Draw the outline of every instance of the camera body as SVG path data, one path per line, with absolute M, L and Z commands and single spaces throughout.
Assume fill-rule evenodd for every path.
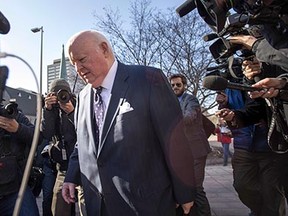
M 7 118 L 12 118 L 10 119 L 16 118 L 16 115 L 17 117 L 19 111 L 18 110 L 18 104 L 14 101 L 10 101 L 8 104 L 4 105 L 2 104 L 0 108 L 0 115 Z

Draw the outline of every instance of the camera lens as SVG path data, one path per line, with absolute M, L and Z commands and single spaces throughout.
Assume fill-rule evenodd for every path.
M 6 105 L 2 107 L 1 106 L 0 113 L 1 115 L 8 118 L 16 118 L 16 117 L 18 113 L 18 105 L 17 103 L 13 103 L 11 102 Z
M 69 91 L 62 89 L 58 91 L 57 94 L 57 98 L 59 102 L 64 103 L 70 102 L 68 101 L 71 99 L 71 95 Z

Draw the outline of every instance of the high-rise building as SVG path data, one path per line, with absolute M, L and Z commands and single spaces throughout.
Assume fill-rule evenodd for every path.
M 57 59 L 53 61 L 53 64 L 47 66 L 47 87 L 49 90 L 50 83 L 54 80 L 59 78 L 60 74 L 61 59 Z M 72 76 L 75 76 L 75 70 L 73 66 L 70 63 L 68 58 L 66 58 L 66 65 L 67 77 L 70 77 L 72 73 Z
M 66 64 L 67 80 L 70 85 L 72 92 L 74 88 L 74 93 L 77 94 L 83 87 L 85 85 L 82 80 L 78 77 L 74 67 L 70 62 L 68 56 L 65 60 Z M 61 59 L 57 59 L 53 61 L 53 64 L 47 66 L 47 86 L 49 92 L 49 87 L 51 82 L 55 79 L 61 78 L 60 77 Z

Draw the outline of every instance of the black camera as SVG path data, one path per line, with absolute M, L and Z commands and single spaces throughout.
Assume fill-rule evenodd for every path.
M 213 67 L 208 67 L 206 76 L 214 75 L 223 77 L 224 78 L 232 82 L 242 83 L 244 75 L 243 74 L 242 69 L 242 65 L 243 59 L 241 58 L 235 58 L 232 56 L 228 58 L 226 62 L 223 63 Z
M 220 63 L 224 60 L 233 55 L 237 51 L 242 49 L 241 45 L 238 45 L 232 44 L 227 40 L 221 37 L 222 38 L 217 39 L 209 48 L 210 51 L 213 57 L 216 61 Z
M 71 100 L 72 99 L 72 95 L 69 91 L 64 89 L 60 89 L 57 93 L 57 100 L 61 103 L 68 103 L 70 99 Z
M 7 118 L 12 118 L 10 119 L 16 118 L 16 115 L 17 117 L 19 111 L 18 110 L 18 104 L 16 102 L 12 101 L 11 100 L 8 104 L 4 105 L 2 104 L 0 108 L 0 115 Z

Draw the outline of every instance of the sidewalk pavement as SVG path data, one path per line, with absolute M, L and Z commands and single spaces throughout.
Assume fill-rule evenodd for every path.
M 229 160 L 228 166 L 223 166 L 222 145 L 214 139 L 210 140 L 209 139 L 212 152 L 208 155 L 207 162 L 205 173 L 204 188 L 211 207 L 212 216 L 249 216 L 250 211 L 240 200 L 233 186 L 233 176 L 232 171 L 231 160 Z M 234 151 L 232 143 L 230 146 L 230 150 L 233 154 Z
M 233 184 L 232 167 L 230 163 L 228 166 L 222 166 L 222 162 L 219 164 L 206 166 L 206 174 L 204 183 L 204 187 L 207 197 L 209 201 L 212 213 L 212 216 L 249 216 L 250 211 L 240 200 L 234 188 L 233 189 Z
M 222 159 L 220 163 L 206 166 L 206 174 L 204 184 L 205 191 L 211 207 L 212 216 L 248 216 L 250 210 L 242 204 L 237 195 L 233 187 L 232 182 L 233 184 L 232 169 L 231 164 L 228 164 L 228 166 L 222 166 Z M 42 192 L 37 199 L 37 203 L 39 207 L 40 215 L 42 215 Z

